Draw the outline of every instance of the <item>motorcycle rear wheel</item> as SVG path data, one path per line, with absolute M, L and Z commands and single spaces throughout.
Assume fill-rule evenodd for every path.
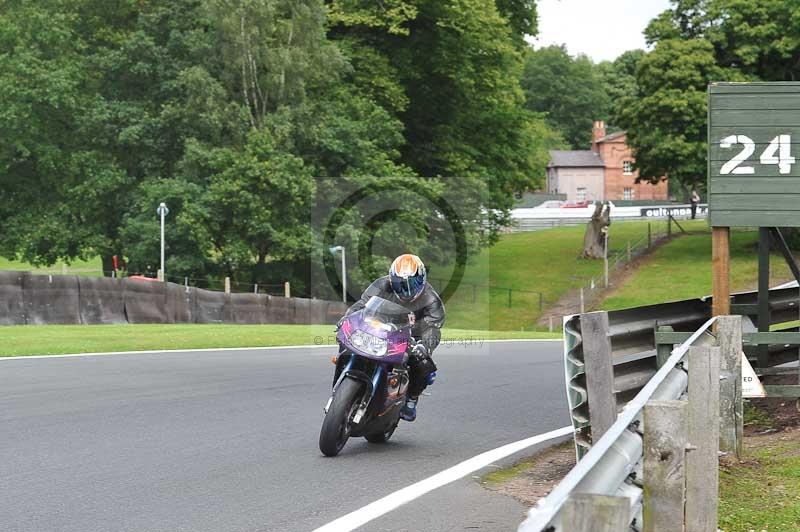
M 345 378 L 340 384 L 334 395 L 333 400 L 323 421 L 319 439 L 319 448 L 324 455 L 331 457 L 339 454 L 349 438 L 351 429 L 351 420 L 358 406 L 358 401 L 362 391 L 363 384 L 350 378 Z

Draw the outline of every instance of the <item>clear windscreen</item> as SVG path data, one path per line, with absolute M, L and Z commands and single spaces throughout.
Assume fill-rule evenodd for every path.
M 409 326 L 409 310 L 402 306 L 377 296 L 372 296 L 368 301 L 364 309 L 364 318 L 378 321 L 384 324 L 392 326 L 397 329 Z

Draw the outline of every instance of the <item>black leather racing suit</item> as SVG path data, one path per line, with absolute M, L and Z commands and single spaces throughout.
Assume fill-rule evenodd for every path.
M 425 346 L 428 356 L 423 358 L 412 356 L 409 359 L 410 375 L 409 394 L 412 398 L 417 398 L 427 386 L 427 375 L 437 369 L 430 355 L 440 342 L 441 336 L 441 329 L 445 321 L 445 309 L 440 297 L 433 287 L 428 282 L 419 296 L 411 301 L 404 301 L 399 298 L 392 289 L 389 276 L 384 276 L 373 282 L 363 293 L 360 299 L 347 310 L 346 316 L 364 308 L 368 300 L 374 295 L 401 305 L 414 314 L 414 324 L 412 328 L 412 336 Z

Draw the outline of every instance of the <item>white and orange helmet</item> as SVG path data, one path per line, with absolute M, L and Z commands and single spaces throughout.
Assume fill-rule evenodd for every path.
M 425 287 L 426 281 L 426 270 L 424 264 L 418 256 L 411 254 L 404 254 L 399 256 L 392 262 L 389 273 L 390 278 L 393 291 L 402 301 L 410 301 L 415 299 L 421 294 Z

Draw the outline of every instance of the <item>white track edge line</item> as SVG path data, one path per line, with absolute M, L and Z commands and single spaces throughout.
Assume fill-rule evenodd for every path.
M 273 346 L 261 346 L 226 348 L 171 349 L 167 350 L 118 351 L 112 352 L 96 352 L 65 354 L 39 355 L 24 355 L 0 356 L 0 362 L 8 360 L 22 360 L 63 358 L 97 356 L 152 354 L 165 354 L 227 351 L 282 350 L 333 348 L 336 344 L 328 344 L 315 345 Z M 483 343 L 522 342 L 562 342 L 562 338 L 552 339 L 505 339 L 483 340 L 476 339 L 474 342 L 470 340 L 471 344 L 479 341 Z M 449 339 L 441 341 L 459 343 L 459 339 Z
M 363 507 L 316 529 L 312 532 L 350 532 L 379 517 L 384 515 L 413 500 L 429 492 L 453 482 L 467 475 L 534 445 L 572 434 L 573 430 L 572 426 L 568 426 L 505 445 L 478 455 L 432 476 L 394 492 Z

